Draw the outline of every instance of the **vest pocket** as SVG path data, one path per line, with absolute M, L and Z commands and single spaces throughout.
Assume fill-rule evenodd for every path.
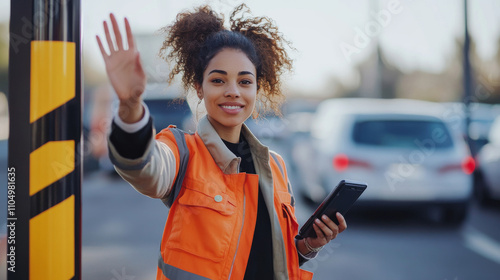
M 284 203 L 282 203 L 283 215 L 287 222 L 288 227 L 289 231 L 288 231 L 293 237 L 297 234 L 298 230 L 298 223 L 294 214 L 294 212 L 291 205 Z
M 167 242 L 167 248 L 182 250 L 191 254 L 218 262 L 223 260 L 229 248 L 237 216 L 235 200 L 229 195 L 220 191 L 215 187 L 209 183 L 195 182 L 192 180 L 185 180 L 184 191 L 178 199 L 178 202 L 174 212 L 171 210 L 173 220 L 170 235 Z
M 313 273 L 302 269 L 299 269 L 300 276 L 300 280 L 311 280 L 313 277 Z
M 290 279 L 298 279 L 302 280 L 299 268 L 299 261 L 296 247 L 295 242 L 295 237 L 298 231 L 298 223 L 295 217 L 293 209 L 291 205 L 286 203 L 281 203 L 284 221 L 286 227 L 286 234 L 284 234 L 285 244 L 287 248 L 287 263 L 289 275 Z M 282 228 L 284 226 L 282 223 Z

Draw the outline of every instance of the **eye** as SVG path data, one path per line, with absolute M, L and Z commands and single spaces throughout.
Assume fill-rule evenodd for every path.
M 218 78 L 215 78 L 210 81 L 213 83 L 219 84 L 224 82 L 222 81 L 224 80 L 222 80 Z
M 244 85 L 248 85 L 252 84 L 252 81 L 250 80 L 243 80 L 239 82 Z

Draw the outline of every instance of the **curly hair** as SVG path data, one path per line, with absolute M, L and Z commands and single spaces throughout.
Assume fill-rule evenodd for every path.
M 224 48 L 231 48 L 243 51 L 256 68 L 257 74 L 258 97 L 261 108 L 265 111 L 271 110 L 280 116 L 280 106 L 284 100 L 284 96 L 281 90 L 281 74 L 292 69 L 292 59 L 287 55 L 286 47 L 291 47 L 290 41 L 285 40 L 272 20 L 267 17 L 246 17 L 251 12 L 245 4 L 241 4 L 233 10 L 229 19 L 230 29 L 225 29 L 224 24 L 224 17 L 216 13 L 208 6 L 197 7 L 193 12 L 185 12 L 178 14 L 174 23 L 159 30 L 167 35 L 160 50 L 160 56 L 173 65 L 168 80 L 170 84 L 176 75 L 182 74 L 182 83 L 186 91 L 203 82 L 203 73 L 211 59 Z

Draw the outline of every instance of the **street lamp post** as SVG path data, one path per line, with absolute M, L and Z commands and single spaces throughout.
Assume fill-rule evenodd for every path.
M 468 30 L 468 1 L 464 0 L 464 35 L 463 58 L 463 92 L 464 90 L 463 100 L 465 111 L 465 129 L 464 134 L 471 150 L 472 155 L 475 156 L 476 152 L 471 142 L 469 133 L 470 119 L 470 104 L 472 96 L 471 94 L 472 90 L 472 81 L 470 59 L 469 55 L 470 51 L 470 38 Z

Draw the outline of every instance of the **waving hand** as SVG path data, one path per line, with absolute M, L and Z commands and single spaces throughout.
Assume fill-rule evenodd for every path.
M 120 107 L 119 112 L 120 118 L 126 122 L 130 123 L 138 121 L 142 116 L 143 112 L 143 108 L 141 104 L 141 96 L 145 89 L 146 85 L 146 76 L 141 63 L 139 53 L 136 48 L 134 40 L 128 20 L 125 17 L 126 39 L 129 47 L 125 49 L 120 31 L 115 17 L 112 13 L 110 17 L 116 44 L 114 45 L 108 26 L 107 22 L 103 23 L 107 43 L 110 53 L 107 53 L 99 36 L 96 36 L 99 47 L 105 62 L 106 70 L 110 81 L 120 101 Z

